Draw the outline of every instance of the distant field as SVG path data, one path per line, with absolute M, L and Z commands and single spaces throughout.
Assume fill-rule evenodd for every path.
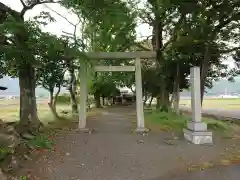
M 19 119 L 19 100 L 0 100 L 0 119 L 2 119 L 8 121 L 15 121 Z M 40 119 L 47 122 L 54 120 L 47 103 L 48 103 L 48 99 L 44 100 L 37 101 L 38 107 L 38 114 Z M 66 111 L 70 111 L 70 108 L 72 108 L 68 105 L 57 105 L 57 109 L 59 113 L 63 110 Z
M 203 104 L 203 108 L 208 109 L 218 109 L 235 110 L 240 110 L 240 98 L 236 98 L 230 99 L 232 98 L 227 99 L 221 98 L 217 99 L 219 98 L 213 99 L 214 98 L 210 98 L 208 99 L 204 99 Z M 183 105 L 189 107 L 191 106 L 191 100 L 189 99 L 181 99 L 180 101 L 180 105 Z
M 19 119 L 19 100 L 0 100 L 0 119 L 3 119 L 7 121 L 14 121 Z M 203 108 L 208 109 L 217 109 L 236 110 L 240 110 L 240 98 L 238 99 L 204 99 L 203 106 Z M 39 118 L 44 121 L 52 121 L 53 119 L 52 115 L 48 106 L 48 99 L 44 99 L 46 100 L 41 100 L 37 101 Z M 68 105 L 57 105 L 57 109 L 60 114 L 63 110 L 65 111 L 69 111 L 70 113 L 71 107 Z M 183 106 L 190 107 L 191 105 L 191 100 L 186 99 L 182 99 L 181 101 L 180 99 L 180 105 Z

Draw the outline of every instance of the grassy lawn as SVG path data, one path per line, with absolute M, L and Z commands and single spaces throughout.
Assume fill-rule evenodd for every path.
M 186 115 L 177 115 L 173 113 L 158 112 L 157 110 L 146 110 L 145 113 L 146 126 L 152 130 L 153 131 L 171 131 L 179 133 L 182 132 L 183 128 L 186 128 L 187 123 L 191 118 L 190 116 Z M 209 118 L 203 118 L 203 121 L 207 123 L 209 129 L 213 131 L 218 132 L 227 136 L 233 133 L 233 130 L 238 129 L 238 131 L 240 127 L 238 125 Z
M 226 99 L 228 98 L 224 99 L 222 98 L 216 99 L 218 98 L 214 99 L 210 99 L 211 98 L 207 99 L 204 99 L 203 104 L 203 108 L 210 109 L 217 108 L 215 109 L 219 108 L 229 110 L 239 110 L 240 108 L 240 100 L 239 98 L 233 99 Z M 190 100 L 185 99 L 181 99 L 183 100 L 180 100 L 180 105 L 184 105 L 190 107 L 191 105 L 191 100 L 189 99 Z
M 10 122 L 19 120 L 19 101 L 17 100 L 1 100 L 0 103 L 0 119 L 3 119 L 4 121 L 8 121 Z M 40 120 L 45 124 L 47 124 L 56 120 L 52 114 L 48 106 L 48 100 L 38 101 L 38 115 Z M 68 104 L 57 104 L 57 108 L 58 114 L 66 119 L 73 119 L 71 113 L 71 106 Z M 94 111 L 91 111 L 87 113 L 90 115 L 95 112 Z M 62 113 L 63 111 L 69 113 Z

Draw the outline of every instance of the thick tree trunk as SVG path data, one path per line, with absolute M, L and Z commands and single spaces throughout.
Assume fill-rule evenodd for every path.
M 178 114 L 180 113 L 179 105 L 180 97 L 180 81 L 179 74 L 180 76 L 179 63 L 177 66 L 177 73 L 175 77 L 174 87 L 171 101 L 171 105 L 173 106 L 173 111 Z
M 162 97 L 161 95 L 162 103 L 163 101 L 161 109 L 163 111 L 168 111 L 170 107 L 170 100 L 169 102 L 170 97 L 170 93 L 166 90 L 164 90 L 163 95 Z
M 41 123 L 37 115 L 37 107 L 35 93 L 35 84 L 36 86 L 35 77 L 35 70 L 30 63 L 31 62 L 23 61 L 25 62 L 20 62 L 19 75 L 20 98 L 20 121 L 18 125 L 17 130 L 20 134 L 28 133 L 35 134 L 38 132 L 41 125 Z
M 163 26 L 161 18 L 158 13 L 156 15 L 155 13 L 155 18 L 154 22 L 153 31 L 152 45 L 154 49 L 156 52 L 156 62 L 157 70 L 159 74 L 159 80 L 161 83 L 161 87 L 159 90 L 159 94 L 157 97 L 157 104 L 156 108 L 161 110 L 162 111 L 167 111 L 168 107 L 166 107 L 167 102 L 165 97 L 167 94 L 165 91 L 166 91 L 166 87 L 165 78 L 161 72 L 163 68 L 162 65 L 164 61 L 163 52 L 162 54 L 163 40 Z M 169 97 L 169 93 L 168 92 L 168 97 Z M 169 100 L 168 101 L 169 103 Z
M 179 108 L 180 103 L 179 105 L 180 99 L 180 92 L 179 87 L 178 85 L 178 90 L 177 90 L 174 102 L 174 110 L 176 114 L 180 114 L 180 106 Z
M 161 98 L 162 97 L 158 96 L 156 98 L 156 107 L 158 110 L 161 106 Z
M 101 108 L 101 104 L 100 95 L 98 94 L 94 94 L 95 104 L 96 109 L 97 108 Z
M 69 89 L 71 104 L 72 110 L 72 114 L 78 114 L 78 107 L 76 97 L 76 93 L 75 95 L 76 90 L 75 92 L 72 87 Z
M 176 91 L 174 93 L 172 98 L 173 98 L 172 104 L 173 108 L 173 110 L 176 114 L 180 114 L 179 102 L 180 100 L 180 92 L 179 85 L 178 83 Z
M 200 69 L 201 69 L 200 83 L 201 91 L 201 105 L 203 102 L 204 95 L 205 89 L 205 85 L 208 72 L 209 65 L 210 55 L 209 48 L 207 45 L 205 52 L 203 61 L 202 61 Z

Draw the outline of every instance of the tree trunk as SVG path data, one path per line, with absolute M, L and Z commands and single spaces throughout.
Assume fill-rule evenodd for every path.
M 166 90 L 164 90 L 163 95 L 163 99 L 162 110 L 164 111 L 168 111 L 170 107 L 170 99 L 169 101 L 170 97 L 170 93 Z
M 24 62 L 20 62 L 19 75 L 20 98 L 20 121 L 17 127 L 17 131 L 21 134 L 27 133 L 36 134 L 39 130 L 41 123 L 37 115 L 37 108 L 35 92 L 35 84 L 36 86 L 35 77 L 35 70 L 32 66 L 29 61 L 22 61 Z
M 161 106 L 161 97 L 158 95 L 156 98 L 156 107 L 158 110 Z
M 180 76 L 179 64 L 177 64 L 177 73 L 175 77 L 175 81 L 174 86 L 172 97 L 171 104 L 173 107 L 173 111 L 178 114 L 180 113 L 179 105 L 180 97 L 180 81 L 179 74 Z
M 173 110 L 176 114 L 180 114 L 179 102 L 180 100 L 180 93 L 179 84 L 177 84 L 177 86 L 176 90 L 173 95 L 173 100 L 172 104 L 173 106 Z
M 153 27 L 153 32 L 152 45 L 154 49 L 156 52 L 156 61 L 157 71 L 159 71 L 159 80 L 161 83 L 162 84 L 160 89 L 159 90 L 159 94 L 157 97 L 157 104 L 156 108 L 161 110 L 162 111 L 167 111 L 167 107 L 165 107 L 165 103 L 166 103 L 164 95 L 165 97 L 166 93 L 166 86 L 164 81 L 165 78 L 161 72 L 163 68 L 162 66 L 164 62 L 164 59 L 162 51 L 163 43 L 163 27 L 162 20 L 158 13 L 156 13 Z M 169 103 L 169 100 L 168 101 Z
M 178 87 L 175 98 L 174 105 L 174 110 L 176 114 L 180 114 L 180 106 L 179 108 L 180 103 L 179 105 L 180 99 L 180 94 L 179 85 Z
M 74 92 L 74 91 L 72 86 L 69 90 L 71 103 L 72 110 L 72 114 L 78 114 L 78 108 L 77 103 L 76 96 L 75 92 L 77 91 Z
M 50 94 L 50 102 L 48 104 L 51 111 L 55 118 L 59 119 L 60 118 L 57 112 L 56 108 L 56 104 L 58 96 L 60 92 L 60 88 L 61 89 L 59 86 L 57 93 L 56 93 L 54 98 L 54 91 L 53 89 L 49 90 Z
M 69 89 L 71 103 L 72 111 L 73 116 L 74 114 L 78 114 L 78 108 L 76 96 L 76 77 L 74 71 L 75 70 L 74 67 L 73 61 L 67 61 L 67 65 L 69 70 L 70 76 L 70 84 L 68 89 Z
M 205 51 L 205 52 L 203 61 L 202 61 L 200 69 L 201 69 L 200 81 L 201 93 L 201 104 L 202 106 L 204 96 L 205 88 L 205 84 L 208 72 L 209 64 L 210 56 L 208 44 Z
M 152 95 L 148 106 L 149 107 L 151 107 L 152 103 L 154 97 Z
M 144 100 L 143 105 L 146 106 L 146 103 L 148 99 L 148 95 L 146 90 L 144 90 L 144 98 L 145 96 Z
M 36 83 L 35 76 L 35 69 L 33 65 L 35 58 L 31 51 L 27 42 L 29 38 L 29 34 L 27 30 L 25 29 L 23 16 L 19 16 L 21 15 L 15 13 L 14 17 L 17 22 L 21 24 L 22 25 L 18 27 L 14 37 L 15 39 L 16 46 L 18 46 L 24 53 L 17 59 L 19 64 L 18 63 L 19 68 L 18 73 L 19 77 L 20 97 L 20 109 L 19 116 L 20 114 L 20 119 L 19 123 L 17 127 L 17 130 L 21 135 L 26 133 L 30 133 L 34 135 L 38 132 L 42 124 L 39 119 L 37 113 L 37 106 L 35 92 Z
M 103 96 L 102 99 L 102 106 L 105 106 L 105 96 Z
M 101 108 L 101 104 L 100 95 L 98 94 L 94 94 L 95 104 L 96 109 L 97 108 Z

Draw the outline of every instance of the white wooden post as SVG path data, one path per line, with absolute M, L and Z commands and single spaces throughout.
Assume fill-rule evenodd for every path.
M 144 115 L 143 101 L 142 90 L 142 84 L 141 67 L 141 60 L 140 58 L 136 58 L 135 63 L 135 73 L 136 89 L 135 87 L 136 93 L 136 103 L 137 121 L 137 129 L 134 131 L 139 132 L 144 132 L 149 130 L 145 128 Z
M 190 122 L 188 122 L 187 127 L 187 129 L 184 129 L 184 134 L 185 138 L 195 144 L 201 144 L 212 143 L 212 132 L 208 132 L 207 129 L 207 124 L 201 121 L 201 107 L 200 78 L 200 68 L 198 67 L 192 67 L 190 71 L 191 93 L 191 102 L 192 114 L 192 118 Z
M 87 93 L 88 95 L 87 88 L 87 68 L 85 63 L 83 63 L 85 62 L 81 63 L 80 76 L 80 102 L 79 119 L 79 129 L 82 130 L 86 130 L 86 113 L 87 97 Z

